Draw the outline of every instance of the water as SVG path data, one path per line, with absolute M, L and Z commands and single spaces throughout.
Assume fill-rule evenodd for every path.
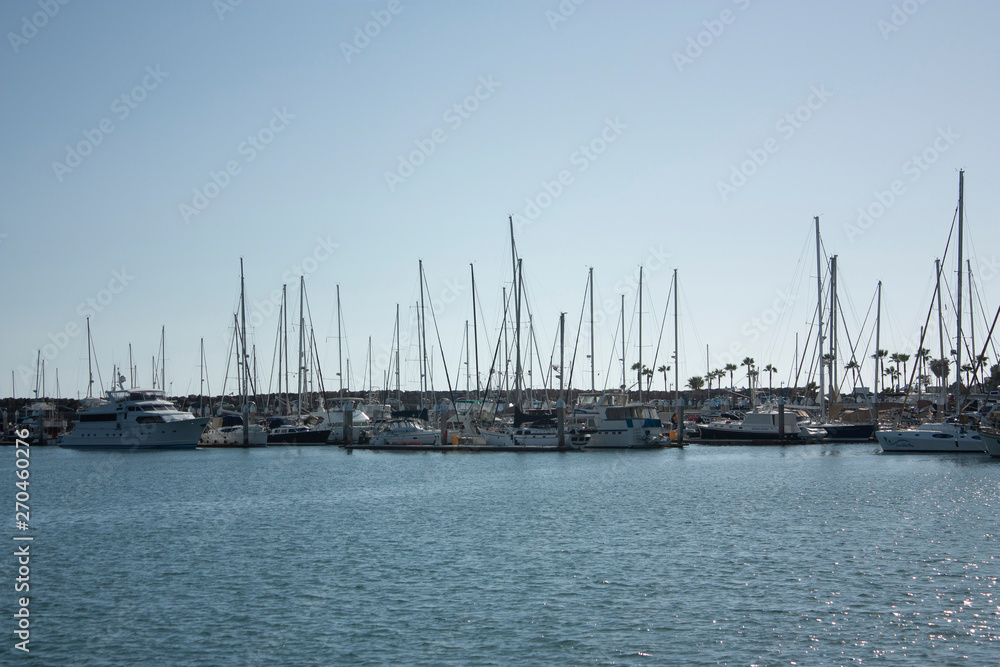
M 682 450 L 548 454 L 347 453 L 333 447 L 119 453 L 32 449 L 31 656 L 14 655 L 13 621 L 8 620 L 0 663 L 59 665 L 602 664 L 687 665 L 996 664 L 1000 611 L 997 527 L 1000 523 L 1000 465 L 985 455 L 884 455 L 869 444 L 773 448 L 693 447 Z M 13 450 L 5 447 L 1 494 L 13 497 Z M 13 582 L 15 565 L 10 548 L 0 559 L 0 578 Z M 16 610 L 12 582 L 1 597 L 3 614 Z

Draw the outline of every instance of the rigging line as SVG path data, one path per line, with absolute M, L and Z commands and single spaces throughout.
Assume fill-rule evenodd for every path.
M 657 345 L 654 355 L 654 361 L 653 365 L 655 370 L 656 361 L 658 360 L 658 356 L 662 342 L 662 336 L 665 329 L 665 323 L 674 290 L 674 282 L 672 277 L 664 309 L 663 317 L 661 320 Z
M 438 327 L 436 320 L 436 314 L 434 310 L 433 303 L 429 287 L 427 283 L 425 270 L 421 269 L 421 276 L 424 285 L 427 289 L 427 299 L 430 307 L 439 349 L 442 350 L 441 355 L 441 360 L 443 365 L 446 378 L 448 385 L 449 394 L 451 395 L 452 405 L 456 404 L 456 398 L 451 381 L 442 344 Z
M 527 296 L 527 291 L 522 288 L 524 303 L 528 312 L 529 323 L 532 323 L 532 331 L 529 337 L 529 357 L 530 355 L 530 347 L 533 342 L 534 344 L 535 354 L 539 364 L 542 365 L 542 360 L 538 346 L 537 338 L 534 334 L 533 320 L 533 316 Z M 548 383 L 546 379 L 548 373 L 543 373 L 542 375 L 543 387 L 543 391 L 547 401 L 548 399 Z
M 804 345 L 802 349 L 802 353 L 798 361 L 798 366 L 796 370 L 794 386 L 799 387 L 799 382 L 806 359 L 810 357 L 808 353 L 809 347 L 815 327 L 818 308 L 813 308 L 812 319 L 809 324 L 807 337 Z M 807 378 L 811 375 L 811 371 L 807 374 Z
M 311 309 L 307 291 L 303 284 L 303 294 L 305 297 L 306 313 L 308 314 L 309 322 L 311 345 L 311 349 L 315 354 L 316 371 L 321 393 L 325 400 L 325 386 L 323 377 L 319 350 L 315 340 L 314 325 L 311 313 Z M 363 390 L 363 382 L 362 387 Z
M 618 335 L 619 329 L 621 329 L 624 337 L 624 328 L 620 322 L 620 318 L 616 318 L 616 326 L 611 347 L 611 355 L 606 371 L 604 380 L 603 391 L 607 391 L 607 386 L 611 375 L 611 371 L 615 359 L 618 340 Z
M 981 294 L 979 290 L 978 283 L 974 283 L 975 287 L 975 293 L 980 306 L 979 312 L 983 315 L 984 320 L 984 324 L 988 321 L 985 316 L 986 311 L 983 305 Z M 989 341 L 993 351 L 994 357 L 997 357 L 997 350 L 995 342 L 994 343 L 990 337 L 988 340 Z
M 572 381 L 578 349 L 578 346 L 582 329 L 582 322 L 587 306 L 587 298 L 590 291 L 590 280 L 588 275 L 583 301 L 580 313 L 573 354 L 570 361 L 570 371 L 566 385 L 569 391 L 572 387 Z
M 847 338 L 849 348 L 851 355 L 851 361 L 855 361 L 855 355 L 856 349 L 851 337 L 850 333 L 846 325 L 844 328 L 844 332 Z M 847 373 L 844 373 L 837 389 L 837 394 L 840 395 L 847 379 Z M 846 321 L 846 317 L 844 314 L 842 305 L 839 298 L 836 301 L 836 305 L 840 313 L 842 320 Z M 850 369 L 856 371 L 859 369 Z M 859 343 L 860 341 L 860 334 L 859 336 Z

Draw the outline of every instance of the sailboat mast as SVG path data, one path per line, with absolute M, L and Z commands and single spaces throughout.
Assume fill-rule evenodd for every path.
M 93 395 L 92 393 L 93 379 L 92 360 L 91 353 L 92 345 L 90 323 L 90 318 L 87 317 L 88 354 L 88 384 L 87 397 L 92 399 Z
M 282 324 L 283 334 L 284 362 L 284 381 L 286 408 L 286 414 L 291 414 L 290 400 L 289 367 L 288 336 L 288 314 L 287 291 L 287 284 L 283 284 L 282 295 L 282 316 L 283 320 Z
M 132 345 L 133 344 L 129 343 L 129 355 L 130 377 L 130 387 L 135 387 L 134 375 L 133 368 Z
M 880 364 L 881 360 L 880 353 L 880 329 L 881 297 L 882 283 L 880 280 L 877 285 L 877 307 L 876 318 L 875 363 L 874 379 L 873 390 L 875 409 L 873 417 L 877 423 L 878 417 L 879 387 L 880 373 Z
M 515 277 L 516 283 L 515 302 L 516 306 L 515 327 L 516 363 L 515 364 L 515 389 L 517 404 L 520 409 L 522 399 L 521 388 L 522 377 L 521 376 L 521 349 L 520 340 L 521 326 L 520 322 L 521 310 L 522 289 L 523 285 L 522 263 L 520 257 L 517 260 L 517 271 Z
M 396 385 L 397 402 L 401 400 L 401 388 L 400 353 L 400 342 L 399 319 L 399 305 L 397 302 L 396 307 Z
M 161 387 L 165 395 L 167 389 L 165 375 L 165 325 L 163 325 L 161 331 Z
M 591 369 L 591 391 L 596 391 L 595 376 L 595 369 L 594 316 L 593 270 L 593 267 L 589 267 L 589 274 L 590 324 L 590 347 Z
M 637 371 L 638 385 L 638 399 L 641 404 L 643 398 L 642 389 L 643 370 L 642 365 L 642 291 L 643 267 L 640 265 L 638 302 L 639 312 L 638 316 L 639 320 L 638 341 L 638 367 Z
M 504 309 L 503 324 L 504 354 L 504 367 L 502 383 L 504 391 L 509 399 L 509 370 L 510 366 L 509 351 L 509 342 L 507 330 L 508 317 L 506 288 L 504 285 L 502 289 Z
M 946 408 L 947 374 L 944 367 L 945 359 L 943 336 L 943 317 L 941 293 L 940 283 L 941 271 L 941 263 L 939 258 L 935 260 L 937 286 L 936 287 L 938 306 L 939 351 L 940 351 L 939 363 L 942 371 L 940 379 L 941 385 L 939 389 L 939 398 L 942 413 Z
M 476 293 L 475 282 L 474 265 L 470 262 L 470 267 L 472 287 L 472 300 L 473 322 L 473 332 L 475 359 L 475 367 L 477 382 L 477 389 L 476 396 L 478 399 L 480 392 L 480 375 L 478 349 L 477 311 L 476 306 Z
M 338 358 L 339 395 L 342 400 L 343 398 L 344 387 L 343 372 L 342 343 L 341 318 L 341 305 L 339 283 L 336 287 L 337 305 L 337 322 Z
M 830 325 L 831 339 L 829 348 L 830 360 L 830 398 L 831 404 L 837 400 L 837 388 L 838 384 L 836 371 L 837 351 L 837 256 L 833 255 L 830 260 L 831 292 L 830 315 Z
M 299 380 L 297 384 L 299 391 L 299 414 L 302 414 L 302 395 L 306 390 L 306 319 L 305 308 L 306 276 L 299 276 Z
M 621 352 L 622 356 L 621 360 L 622 364 L 622 391 L 626 393 L 627 389 L 625 347 L 625 320 L 624 316 L 625 300 L 625 295 L 621 294 L 621 330 L 622 334 L 621 343 Z
M 677 275 L 678 270 L 674 269 L 674 335 L 675 340 L 674 351 L 675 391 L 675 410 L 680 410 L 680 401 L 679 392 L 680 388 L 679 377 L 679 319 L 678 315 L 679 289 Z M 682 431 L 681 424 L 678 421 L 678 430 L 679 438 Z
M 467 397 L 470 397 L 471 367 L 469 355 L 470 351 L 469 328 L 469 323 L 466 319 L 465 328 L 465 338 L 466 358 L 467 392 Z
M 964 170 L 960 170 L 959 175 L 958 230 L 958 264 L 956 313 L 957 327 L 955 350 L 956 350 L 956 386 L 955 392 L 956 402 L 956 416 L 960 416 L 962 408 L 960 394 L 961 387 L 962 334 L 962 299 L 963 277 L 962 266 L 963 262 L 964 196 Z
M 201 413 L 204 417 L 204 404 L 203 406 L 204 398 L 204 340 L 202 336 L 200 340 L 200 361 L 199 365 L 200 369 L 200 383 L 199 396 L 201 404 Z
M 240 332 L 241 347 L 240 356 L 242 363 L 241 377 L 242 381 L 242 404 L 241 409 L 243 440 L 243 446 L 249 446 L 249 411 L 247 403 L 247 384 L 249 380 L 247 364 L 246 349 L 245 292 L 245 286 L 243 260 L 241 257 L 240 262 L 240 270 L 241 274 L 240 279 L 240 309 L 241 313 Z
M 426 323 L 425 314 L 424 283 L 423 272 L 421 258 L 418 263 L 420 290 L 420 309 L 421 361 L 421 407 L 424 407 L 424 401 L 426 396 L 428 380 L 427 371 Z
M 823 346 L 823 307 L 821 245 L 819 222 L 819 216 L 815 217 L 817 273 L 817 283 L 818 303 L 817 307 L 818 327 L 818 334 L 817 338 L 818 346 L 819 374 L 819 397 L 820 417 L 824 422 L 826 418 L 825 391 L 825 380 Z

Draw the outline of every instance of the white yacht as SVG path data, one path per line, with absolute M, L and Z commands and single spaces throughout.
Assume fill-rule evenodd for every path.
M 922 424 L 916 428 L 892 431 L 877 430 L 875 434 L 883 452 L 937 452 L 982 453 L 986 451 L 986 446 L 979 432 L 950 419 L 942 423 L 932 423 Z
M 761 442 L 779 441 L 780 437 L 779 413 L 775 411 L 751 412 L 744 415 L 742 419 L 725 419 L 699 425 L 700 438 L 707 441 Z M 826 431 L 820 428 L 804 427 L 800 426 L 793 411 L 786 411 L 784 415 L 784 442 L 804 442 L 818 440 L 826 436 Z
M 79 414 L 80 419 L 75 428 L 60 441 L 60 446 L 68 448 L 138 449 L 196 448 L 209 417 L 196 417 L 189 412 L 180 410 L 172 403 L 166 400 L 163 391 L 147 389 L 119 389 L 107 391 L 107 401 Z
M 383 423 L 381 429 L 373 435 L 368 446 L 375 447 L 417 445 L 439 445 L 441 441 L 441 431 L 437 429 L 426 429 L 415 419 L 394 419 Z
M 212 420 L 208 428 L 204 430 L 199 442 L 199 446 L 206 447 L 265 447 L 268 443 L 268 432 L 264 427 L 258 424 L 247 424 L 247 444 L 244 444 L 243 421 L 241 415 L 223 415 Z
M 986 451 L 993 457 L 1000 457 L 1000 431 L 992 428 L 981 428 L 979 433 L 983 441 Z
M 665 447 L 670 445 L 669 436 L 653 405 L 634 403 L 628 403 L 624 394 L 602 394 L 595 402 L 586 401 L 578 406 L 574 413 L 574 418 L 581 419 L 584 427 L 579 432 L 591 435 L 584 447 L 588 449 L 607 448 L 640 448 Z
M 481 430 L 485 445 L 492 447 L 531 448 L 558 448 L 558 428 L 531 426 L 526 425 L 515 428 L 511 427 L 498 431 Z M 564 434 L 565 448 L 578 449 L 584 447 L 589 442 L 591 435 L 585 432 L 566 430 Z

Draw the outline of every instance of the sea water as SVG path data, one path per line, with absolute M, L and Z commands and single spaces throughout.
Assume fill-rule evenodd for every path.
M 16 650 L 17 578 L 14 451 L 4 448 L 0 486 L 9 514 L 8 547 L 0 557 L 0 613 L 7 617 L 3 664 L 86 665 L 472 665 L 547 664 L 698 665 L 985 665 L 1000 662 L 1000 552 L 1000 462 L 983 455 L 885 455 L 873 444 L 766 447 L 689 446 L 683 450 L 498 454 L 366 452 L 323 447 L 137 452 L 76 451 L 37 447 L 31 449 L 30 654 Z

